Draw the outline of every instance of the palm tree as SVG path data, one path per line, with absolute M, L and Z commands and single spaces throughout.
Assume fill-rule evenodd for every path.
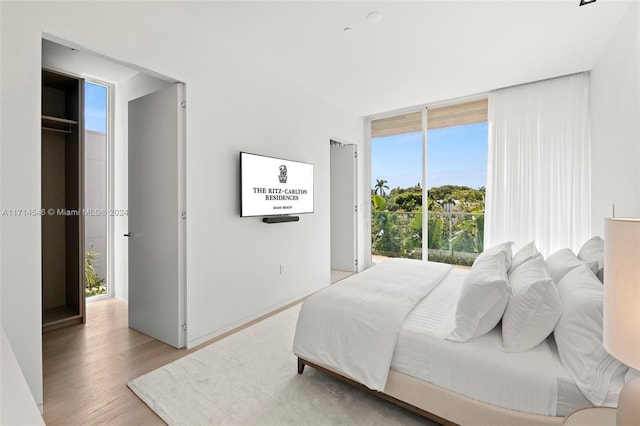
M 383 179 L 376 179 L 376 183 L 374 193 L 378 193 L 380 196 L 384 197 L 386 194 L 384 190 L 385 189 L 389 189 L 389 187 L 385 184 L 389 181 L 387 181 Z

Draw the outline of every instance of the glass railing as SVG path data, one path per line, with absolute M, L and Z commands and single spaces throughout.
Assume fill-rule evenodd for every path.
M 422 212 L 372 212 L 372 254 L 381 256 L 422 259 Z
M 475 259 L 483 250 L 484 220 L 484 213 L 438 212 L 427 212 L 427 254 L 428 260 L 461 265 L 471 265 Z M 372 254 L 381 256 L 423 259 L 423 245 L 422 212 L 372 212 Z

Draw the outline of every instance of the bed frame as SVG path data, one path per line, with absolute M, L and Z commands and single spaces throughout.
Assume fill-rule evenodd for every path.
M 414 412 L 426 418 L 442 425 L 483 425 L 534 426 L 559 425 L 563 423 L 564 417 L 558 417 L 538 415 L 502 408 L 467 397 L 396 371 L 390 370 L 384 392 L 373 391 L 364 385 L 329 368 L 298 357 L 298 374 L 302 374 L 306 365 L 381 398 Z

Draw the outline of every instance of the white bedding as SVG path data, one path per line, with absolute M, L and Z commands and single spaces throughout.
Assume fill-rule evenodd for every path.
M 453 269 L 441 284 L 418 304 L 407 317 L 400 332 L 391 367 L 395 370 L 478 400 L 502 407 L 531 413 L 551 416 L 564 415 L 576 409 L 590 405 L 570 378 L 559 358 L 552 342 L 546 341 L 529 351 L 516 353 L 507 353 L 502 350 L 502 334 L 499 326 L 488 334 L 464 343 L 448 341 L 443 338 L 455 327 L 455 311 L 457 298 L 463 281 L 468 271 Z
M 407 315 L 422 298 L 433 290 L 452 269 L 450 265 L 404 259 L 393 259 L 381 263 L 324 289 L 307 299 L 302 305 L 294 339 L 293 351 L 297 356 L 329 367 L 375 390 L 382 391 L 386 383 L 399 331 Z

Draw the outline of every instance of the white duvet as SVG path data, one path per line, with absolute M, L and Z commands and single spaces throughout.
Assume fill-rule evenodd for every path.
M 327 366 L 375 390 L 384 391 L 399 331 L 405 319 L 414 306 L 435 288 L 451 270 L 451 265 L 403 259 L 392 259 L 376 265 L 347 279 L 328 287 L 313 295 L 303 303 L 298 321 L 294 340 L 293 351 L 298 356 L 321 365 Z

